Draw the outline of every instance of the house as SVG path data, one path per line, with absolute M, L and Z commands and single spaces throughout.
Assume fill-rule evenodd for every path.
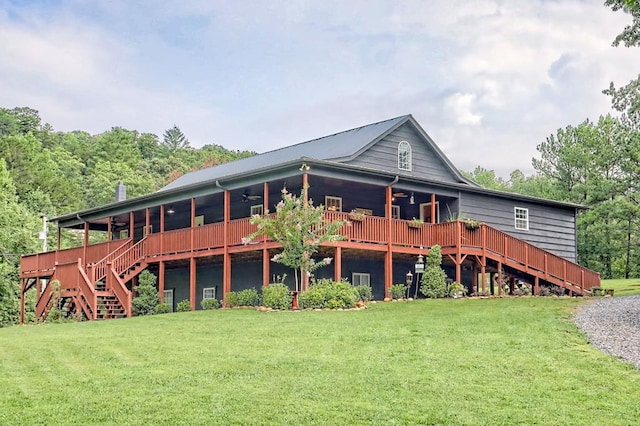
M 279 201 L 283 187 L 295 194 L 308 185 L 308 196 L 325 207 L 325 220 L 349 220 L 349 211 L 363 212 L 362 219 L 342 228 L 344 241 L 323 245 L 318 256 L 335 258 L 333 264 L 315 271 L 318 277 L 348 278 L 353 284 L 370 284 L 376 299 L 386 297 L 392 284 L 405 282 L 419 255 L 425 255 L 431 246 L 440 244 L 448 277 L 467 286 L 471 292 L 499 294 L 503 285 L 495 285 L 500 270 L 508 276 L 512 286 L 518 280 L 526 281 L 536 293 L 542 283 L 564 287 L 571 294 L 584 295 L 601 282 L 598 274 L 576 264 L 576 213 L 582 206 L 485 189 L 464 178 L 412 116 L 407 115 L 372 124 L 186 174 L 155 193 L 73 213 L 54 218 L 59 229 L 85 230 L 83 246 L 21 257 L 21 293 L 37 287 L 37 317 L 45 318 L 53 300 L 50 286 L 40 284 L 56 279 L 61 283 L 59 304 L 69 312 L 80 312 L 89 319 L 131 315 L 131 298 L 137 275 L 146 268 L 157 276 L 160 297 L 172 306 L 182 300 L 189 300 L 194 311 L 204 297 L 223 299 L 226 292 L 267 285 L 276 277 L 292 271 L 270 260 L 279 249 L 276 243 L 263 238 L 247 246 L 241 240 L 256 229 L 250 222 L 250 215 L 265 214 Z M 106 241 L 89 245 L 90 233 L 107 234 Z M 482 223 L 474 227 L 453 218 L 467 217 Z M 412 227 L 412 218 L 423 220 L 424 225 Z

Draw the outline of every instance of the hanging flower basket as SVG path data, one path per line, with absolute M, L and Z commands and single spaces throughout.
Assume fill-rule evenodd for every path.
M 411 228 L 417 229 L 421 228 L 424 223 L 425 222 L 421 220 L 415 218 L 407 222 L 407 225 Z
M 349 214 L 349 219 L 352 221 L 360 222 L 365 220 L 366 216 L 367 216 L 365 213 L 356 211 L 351 211 Z

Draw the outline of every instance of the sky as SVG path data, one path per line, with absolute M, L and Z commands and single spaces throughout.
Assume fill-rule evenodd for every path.
M 611 46 L 613 39 L 632 18 L 603 6 L 603 0 L 510 0 L 506 1 L 424 0 L 288 0 L 284 1 L 109 0 L 0 0 L 0 107 L 28 106 L 39 111 L 42 119 L 59 131 L 84 130 L 96 135 L 117 126 L 158 135 L 177 124 L 195 148 L 214 143 L 230 149 L 262 152 L 406 114 L 411 114 L 459 169 L 471 171 L 478 165 L 505 177 L 516 168 L 532 174 L 531 158 L 537 155 L 536 146 L 558 130 L 611 112 L 610 99 L 601 92 L 612 82 L 621 86 L 640 74 L 640 49 Z

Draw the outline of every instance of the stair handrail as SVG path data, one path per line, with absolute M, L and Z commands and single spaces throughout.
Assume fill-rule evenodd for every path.
M 93 270 L 93 282 L 99 281 L 106 277 L 107 273 L 107 263 L 120 256 L 122 253 L 127 251 L 131 247 L 133 239 L 129 238 L 122 244 L 98 261 L 88 265 L 88 270 Z
M 131 291 L 127 289 L 125 284 L 120 278 L 118 274 L 112 266 L 109 269 L 110 276 L 107 277 L 106 282 L 108 290 L 111 290 L 118 300 L 120 304 L 124 307 L 125 313 L 127 317 L 132 317 L 131 306 Z M 112 282 L 115 281 L 115 284 Z
M 515 237 L 505 232 L 484 223 L 481 226 L 492 230 L 502 237 L 509 240 L 513 240 L 524 243 L 526 247 L 532 247 L 543 251 L 548 258 L 552 258 L 565 265 L 569 264 L 579 268 L 581 272 L 591 275 L 595 278 L 600 279 L 600 274 L 585 267 L 548 251 L 526 241 Z M 566 275 L 566 267 L 561 272 L 551 271 L 549 267 L 545 264 L 545 270 L 539 270 L 546 274 L 562 280 L 568 285 L 575 287 L 582 290 L 589 290 L 589 288 L 585 288 L 583 283 L 577 283 L 570 281 Z M 503 253 L 496 253 L 508 259 L 508 254 L 502 249 Z M 528 268 L 531 265 L 527 264 Z M 534 269 L 538 270 L 540 269 L 536 268 Z
M 35 308 L 36 318 L 40 318 L 41 317 L 45 318 L 48 313 L 48 309 L 47 308 L 51 300 L 52 294 L 51 285 L 47 285 L 44 289 L 41 295 L 39 295 L 38 301 Z
M 84 299 L 85 303 L 81 303 L 81 307 L 89 319 L 95 319 L 97 312 L 97 294 L 94 286 L 82 266 L 81 259 L 78 259 L 78 270 L 80 277 L 78 280 L 78 291 L 81 299 Z
M 111 260 L 111 268 L 119 275 L 131 268 L 138 260 L 144 259 L 146 250 L 146 237 L 140 240 L 135 244 L 123 252 L 117 257 Z

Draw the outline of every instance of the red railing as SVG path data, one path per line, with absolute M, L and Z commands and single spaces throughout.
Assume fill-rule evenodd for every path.
M 127 318 L 132 316 L 131 307 L 131 292 L 126 287 L 124 283 L 120 278 L 115 270 L 111 268 L 108 273 L 106 281 L 106 286 L 107 290 L 111 290 L 118 300 L 120 304 L 124 307 Z
M 119 275 L 124 273 L 132 267 L 136 263 L 144 259 L 145 257 L 146 239 L 142 239 L 109 262 L 111 269 L 115 271 Z
M 77 281 L 78 285 L 78 299 L 80 303 L 80 306 L 84 311 L 88 319 L 96 319 L 97 303 L 97 296 L 95 288 L 84 270 L 83 270 L 79 259 L 77 267 L 78 267 L 79 276 Z
M 121 245 L 107 255 L 96 262 L 92 264 L 88 265 L 88 271 L 92 271 L 89 274 L 94 282 L 99 281 L 106 277 L 107 271 L 107 264 L 130 248 L 133 240 L 129 239 L 121 243 Z M 109 245 L 105 246 L 109 248 Z M 103 249 L 106 247 L 102 247 Z

